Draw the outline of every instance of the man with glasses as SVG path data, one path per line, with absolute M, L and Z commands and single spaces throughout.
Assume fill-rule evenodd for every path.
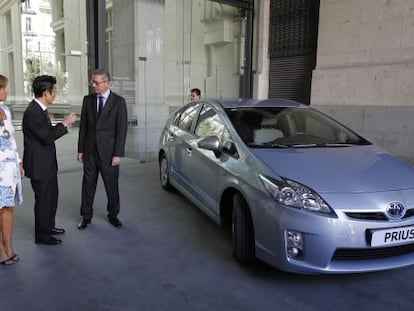
M 56 245 L 63 241 L 53 236 L 62 234 L 66 231 L 61 228 L 56 228 L 55 223 L 55 219 L 58 202 L 58 184 L 57 173 L 58 169 L 56 153 L 55 140 L 68 133 L 68 127 L 76 121 L 76 114 L 72 113 L 64 117 L 63 121 L 54 125 L 51 122 L 47 109 L 48 106 L 54 103 L 57 94 L 56 77 L 47 75 L 41 75 L 34 79 L 32 86 L 34 98 L 25 111 L 23 117 L 22 125 L 24 137 L 24 146 L 23 165 L 26 177 L 30 178 L 32 188 L 35 194 L 35 204 L 34 208 L 35 220 L 35 244 Z
M 91 222 L 93 214 L 93 204 L 96 190 L 98 175 L 101 175 L 105 188 L 108 201 L 107 204 L 107 215 L 109 223 L 118 228 L 122 226 L 122 224 L 118 217 L 120 208 L 118 178 L 119 180 L 119 168 L 121 157 L 124 156 L 127 131 L 127 109 L 125 99 L 110 90 L 110 76 L 108 72 L 102 69 L 98 69 L 93 72 L 91 83 L 94 93 L 84 97 L 83 101 L 79 131 L 78 148 L 78 153 L 77 158 L 83 165 L 82 195 L 80 212 L 82 219 L 77 228 L 84 231 Z

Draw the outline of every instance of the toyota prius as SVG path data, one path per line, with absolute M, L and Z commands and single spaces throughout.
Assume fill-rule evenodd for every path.
M 166 190 L 177 190 L 189 199 L 218 224 L 228 224 L 232 227 L 233 253 L 236 260 L 248 264 L 257 258 L 281 270 L 299 273 L 356 273 L 404 267 L 414 263 L 414 168 L 370 142 L 330 117 L 306 105 L 288 100 L 239 100 L 231 101 L 201 100 L 184 105 L 170 116 L 161 134 L 159 145 L 159 170 L 161 186 Z

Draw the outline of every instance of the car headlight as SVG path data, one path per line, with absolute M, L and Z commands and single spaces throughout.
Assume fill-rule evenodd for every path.
M 324 214 L 334 214 L 328 205 L 316 192 L 305 186 L 297 182 L 287 179 L 283 179 L 281 182 L 262 175 L 259 175 L 265 187 L 275 201 L 279 203 L 287 206 Z

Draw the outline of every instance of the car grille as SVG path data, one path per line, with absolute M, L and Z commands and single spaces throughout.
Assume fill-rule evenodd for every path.
M 349 217 L 351 218 L 365 220 L 384 220 L 384 221 L 388 220 L 387 216 L 382 212 L 346 212 L 345 214 Z M 414 216 L 414 209 L 407 210 L 407 211 L 402 219 L 408 218 Z
M 376 259 L 388 257 L 398 256 L 414 252 L 414 244 L 409 244 L 407 245 L 398 246 L 390 247 L 378 248 L 356 249 L 337 249 L 333 256 L 332 260 L 357 260 L 372 259 Z

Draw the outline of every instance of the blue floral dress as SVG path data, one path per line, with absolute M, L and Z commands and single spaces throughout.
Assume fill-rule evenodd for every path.
M 14 129 L 11 120 L 11 114 L 9 108 L 1 103 L 0 108 L 7 114 L 7 120 L 0 120 L 0 209 L 6 206 L 14 206 L 17 204 L 21 204 L 23 200 L 22 195 L 21 179 L 19 167 L 19 163 L 21 162 L 17 149 L 17 145 L 14 136 Z

